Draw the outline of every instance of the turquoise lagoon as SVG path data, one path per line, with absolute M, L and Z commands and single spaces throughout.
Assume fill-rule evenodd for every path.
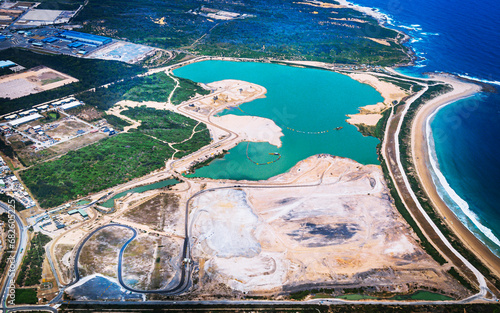
M 379 164 L 375 150 L 379 140 L 372 137 L 365 137 L 353 126 L 346 122 L 346 114 L 356 114 L 360 107 L 384 101 L 381 95 L 370 86 L 358 82 L 345 75 L 326 70 L 294 67 L 276 64 L 250 62 L 204 61 L 185 66 L 175 70 L 174 75 L 198 82 L 207 83 L 228 79 L 237 79 L 261 85 L 267 89 L 266 97 L 240 105 L 240 109 L 236 108 L 225 110 L 220 115 L 232 114 L 257 116 L 271 119 L 281 128 L 284 135 L 281 139 L 283 145 L 279 148 L 268 143 L 241 143 L 230 151 L 225 157 L 214 161 L 207 166 L 197 170 L 192 176 L 197 177 L 207 177 L 215 179 L 257 180 L 266 179 L 285 172 L 302 160 L 310 156 L 324 153 L 349 158 L 363 164 Z M 263 163 L 275 160 L 276 156 L 268 154 L 278 152 L 282 156 L 279 161 L 268 165 L 256 165 L 247 159 L 247 144 L 249 157 L 255 162 Z M 334 129 L 343 126 L 341 130 Z

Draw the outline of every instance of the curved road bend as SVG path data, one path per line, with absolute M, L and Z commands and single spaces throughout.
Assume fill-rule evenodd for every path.
M 457 251 L 453 248 L 451 244 L 433 222 L 422 207 L 419 202 L 410 185 L 401 163 L 401 154 L 399 146 L 399 135 L 404 118 L 411 104 L 422 95 L 429 87 L 425 88 L 409 99 L 403 109 L 396 113 L 392 110 L 385 132 L 382 150 L 383 157 L 386 161 L 388 169 L 397 189 L 398 193 L 401 197 L 406 207 L 414 219 L 434 246 L 454 265 L 471 280 L 477 282 L 480 288 L 480 292 L 476 295 L 483 299 L 488 290 L 484 277 L 474 266 Z

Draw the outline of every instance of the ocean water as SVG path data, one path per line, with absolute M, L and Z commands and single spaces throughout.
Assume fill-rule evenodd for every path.
M 448 105 L 437 112 L 430 124 L 432 130 L 431 137 L 434 141 L 434 155 L 436 166 L 437 185 L 441 195 L 459 218 L 496 254 L 500 257 L 500 153 L 500 96 L 497 91 L 492 93 L 484 92 L 473 97 Z M 378 8 L 380 12 L 386 14 L 389 26 L 403 30 L 413 38 L 408 43 L 420 57 L 415 66 L 398 69 L 403 73 L 416 76 L 425 75 L 426 72 L 447 72 L 489 83 L 498 90 L 500 82 L 500 2 L 495 0 L 474 1 L 424 0 L 401 1 L 397 0 L 355 0 L 355 4 Z
M 266 98 L 256 100 L 240 105 L 240 109 L 225 110 L 222 114 L 249 115 L 272 119 L 281 128 L 284 135 L 281 139 L 283 145 L 279 148 L 266 143 L 241 143 L 230 151 L 224 158 L 214 161 L 210 165 L 197 170 L 194 176 L 218 179 L 243 179 L 256 180 L 265 179 L 286 172 L 298 162 L 315 154 L 325 153 L 353 159 L 363 164 L 378 164 L 376 149 L 379 139 L 362 136 L 355 127 L 345 122 L 347 114 L 356 114 L 359 107 L 383 101 L 381 95 L 374 89 L 366 84 L 362 84 L 344 75 L 324 70 L 300 68 L 273 64 L 241 62 L 205 61 L 188 65 L 174 71 L 175 75 L 199 82 L 208 83 L 225 79 L 237 79 L 263 85 L 267 90 Z M 254 162 L 263 163 L 271 162 L 277 158 L 273 153 L 281 153 L 281 158 L 275 163 L 263 165 L 256 165 L 246 157 L 248 144 L 248 155 Z M 340 130 L 334 130 L 338 127 L 344 127 Z

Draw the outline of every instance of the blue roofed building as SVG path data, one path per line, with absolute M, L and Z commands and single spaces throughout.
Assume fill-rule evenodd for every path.
M 9 66 L 14 66 L 17 64 L 9 60 L 3 61 L 4 60 L 0 61 L 0 68 L 11 67 Z
M 81 42 L 93 44 L 98 45 L 98 46 L 107 44 L 111 42 L 112 40 L 111 38 L 95 35 L 84 33 L 73 31 L 65 31 L 61 33 L 58 36 L 63 38 L 73 40 L 77 40 Z

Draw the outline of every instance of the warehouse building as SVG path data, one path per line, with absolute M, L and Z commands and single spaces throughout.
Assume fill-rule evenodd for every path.
M 61 33 L 58 36 L 66 39 L 75 40 L 86 43 L 94 44 L 99 46 L 107 44 L 111 42 L 112 40 L 111 38 L 95 35 L 84 33 L 73 31 L 65 31 Z
M 13 127 L 19 126 L 20 125 L 31 121 L 36 120 L 43 117 L 43 116 L 37 113 L 36 114 L 32 114 L 18 119 L 12 120 L 14 121 L 9 121 L 8 124 L 9 125 Z
M 59 107 L 64 110 L 65 110 L 78 106 L 82 104 L 80 101 L 72 101 L 72 102 L 64 104 Z

